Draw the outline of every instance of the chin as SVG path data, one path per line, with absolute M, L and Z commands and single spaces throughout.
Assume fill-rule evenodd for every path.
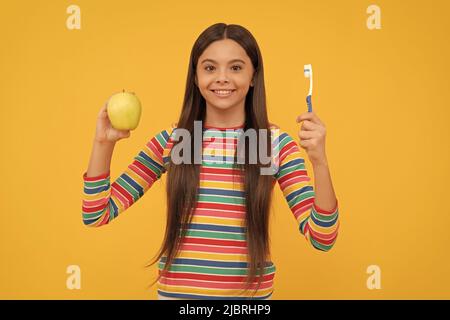
M 208 104 L 212 107 L 216 109 L 224 110 L 232 109 L 235 105 L 236 107 L 236 102 L 227 102 L 223 101 L 218 103 L 215 101 L 209 101 Z
M 230 99 L 225 99 L 217 98 L 213 96 L 212 99 L 207 100 L 207 103 L 211 106 L 215 108 L 223 110 L 230 109 L 238 105 L 240 101 L 241 100 L 236 97 L 234 97 Z

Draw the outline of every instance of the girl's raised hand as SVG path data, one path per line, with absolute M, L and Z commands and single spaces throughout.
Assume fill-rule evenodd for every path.
M 325 149 L 326 131 L 325 125 L 322 122 L 314 112 L 305 112 L 297 117 L 296 122 L 298 123 L 304 121 L 298 133 L 300 140 L 300 145 L 306 152 L 310 160 L 313 165 L 327 163 L 327 161 Z

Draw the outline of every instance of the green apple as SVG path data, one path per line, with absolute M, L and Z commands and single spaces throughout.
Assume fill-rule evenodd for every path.
M 115 94 L 111 96 L 108 102 L 107 107 L 107 111 L 109 119 L 114 129 L 121 130 L 134 130 L 138 126 L 140 118 L 141 112 L 141 104 L 137 96 L 133 93 L 123 91 Z

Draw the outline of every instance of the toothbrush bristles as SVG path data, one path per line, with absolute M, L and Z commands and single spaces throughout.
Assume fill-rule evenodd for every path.
M 311 64 L 308 64 L 304 65 L 304 74 L 306 78 L 310 78 L 311 77 L 312 69 L 311 71 L 312 67 Z

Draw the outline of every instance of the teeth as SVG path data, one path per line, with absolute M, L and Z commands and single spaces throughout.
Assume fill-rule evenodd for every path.
M 213 92 L 220 94 L 225 94 L 223 95 L 228 94 L 229 94 L 233 91 L 231 90 L 216 90 Z

